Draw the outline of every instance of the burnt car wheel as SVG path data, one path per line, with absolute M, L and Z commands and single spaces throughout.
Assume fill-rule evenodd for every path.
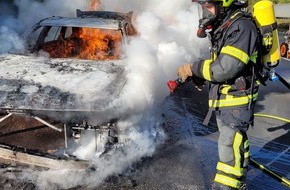
M 286 57 L 287 55 L 288 48 L 288 44 L 284 42 L 280 45 L 280 53 L 282 57 Z

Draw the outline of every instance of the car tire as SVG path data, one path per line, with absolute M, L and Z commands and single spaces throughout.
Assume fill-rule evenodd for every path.
M 283 42 L 280 46 L 280 53 L 281 57 L 287 57 L 288 45 L 287 43 Z

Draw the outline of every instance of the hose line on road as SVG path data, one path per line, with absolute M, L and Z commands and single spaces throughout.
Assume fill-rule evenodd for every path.
M 259 163 L 251 158 L 250 159 L 250 164 L 259 169 L 260 169 L 265 173 L 277 180 L 288 187 L 290 187 L 290 181 L 284 177 L 283 177 L 272 171 L 263 165 Z
M 261 117 L 265 117 L 279 120 L 290 123 L 290 120 L 282 117 L 272 115 L 259 113 L 255 113 L 254 116 Z
M 250 159 L 250 164 L 257 168 L 262 170 L 265 173 L 277 180 L 288 187 L 290 187 L 290 181 L 286 178 L 279 175 L 269 169 L 263 165 L 259 163 L 251 158 Z M 275 119 L 286 122 L 290 123 L 290 120 L 285 118 L 272 115 L 259 113 L 257 113 L 253 115 L 259 117 L 265 117 Z

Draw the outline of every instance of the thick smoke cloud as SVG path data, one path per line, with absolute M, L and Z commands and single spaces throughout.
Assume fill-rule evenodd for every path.
M 116 147 L 116 151 L 110 152 L 108 157 L 99 157 L 93 153 L 94 147 L 89 137 L 86 145 L 75 151 L 75 155 L 81 158 L 90 160 L 93 166 L 97 167 L 97 172 L 91 172 L 88 177 L 87 171 L 54 171 L 38 172 L 36 176 L 28 171 L 21 176 L 22 179 L 28 179 L 34 181 L 40 188 L 44 187 L 53 189 L 58 188 L 69 188 L 79 185 L 93 187 L 98 185 L 109 175 L 121 173 L 134 162 L 138 161 L 141 157 L 153 155 L 158 141 L 157 136 L 164 136 L 162 130 L 158 127 L 160 122 L 160 111 L 158 108 L 160 104 L 169 93 L 167 89 L 166 81 L 177 78 L 176 74 L 176 70 L 179 65 L 196 60 L 204 56 L 207 40 L 199 40 L 195 37 L 197 28 L 198 18 L 198 8 L 188 0 L 150 0 L 146 1 L 142 0 L 102 0 L 100 9 L 104 10 L 125 12 L 134 11 L 134 23 L 138 31 L 138 36 L 131 40 L 130 44 L 126 48 L 127 57 L 126 62 L 127 77 L 128 79 L 125 89 L 118 99 L 112 102 L 112 107 L 119 107 L 123 108 L 113 114 L 120 115 L 126 113 L 126 117 L 119 121 L 118 126 L 121 133 L 120 138 L 120 142 L 125 142 L 122 146 Z M 6 53 L 13 49 L 21 50 L 24 47 L 19 37 L 20 33 L 39 20 L 46 17 L 55 15 L 66 16 L 74 16 L 76 8 L 84 10 L 88 9 L 89 0 L 44 0 L 42 3 L 31 0 L 15 0 L 13 7 L 11 4 L 7 5 L 12 10 L 18 9 L 18 14 L 8 12 L 4 19 L 1 19 L 0 36 L 0 53 Z
M 138 0 L 133 2 L 128 0 L 120 0 L 117 5 L 114 0 L 107 0 L 105 1 L 101 1 L 101 9 L 108 10 L 126 12 L 134 10 L 135 14 L 135 24 L 140 34 L 140 37 L 133 40 L 127 50 L 128 55 L 128 64 L 131 71 L 135 70 L 129 76 L 134 80 L 128 80 L 134 83 L 148 86 L 143 95 L 149 94 L 154 96 L 152 104 L 161 102 L 168 93 L 166 85 L 166 81 L 176 78 L 176 68 L 181 64 L 191 62 L 203 57 L 208 52 L 205 48 L 207 43 L 207 39 L 203 40 L 197 39 L 196 34 L 198 22 L 198 6 L 192 5 L 191 1 L 185 0 L 178 0 L 168 1 L 164 0 L 158 1 L 151 0 L 147 1 Z M 125 96 L 134 96 L 132 93 Z M 151 76 L 150 78 L 143 76 Z M 130 89 L 128 92 L 132 92 Z M 142 96 L 138 96 L 140 99 Z
M 19 22 L 16 17 L 17 14 L 17 10 L 15 6 L 9 1 L 2 1 L 4 2 L 0 2 L 0 49 L 0 53 L 5 53 L 13 49 L 19 50 L 23 50 L 23 43 L 20 39 L 17 33 L 21 31 L 21 27 Z
M 9 52 L 11 50 L 22 52 L 24 51 L 24 44 L 20 37 L 19 37 L 17 33 L 16 33 L 12 30 L 5 26 L 1 26 L 0 29 L 0 40 L 1 44 L 0 49 L 0 54 L 3 53 Z

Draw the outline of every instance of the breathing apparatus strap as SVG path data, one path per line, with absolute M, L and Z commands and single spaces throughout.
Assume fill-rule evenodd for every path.
M 222 33 L 221 40 L 222 43 L 221 44 L 218 48 L 217 53 L 219 54 L 220 51 L 224 43 L 224 39 L 227 32 L 232 24 L 236 21 L 243 17 L 250 17 L 249 14 L 246 13 L 239 10 L 239 11 L 236 12 L 227 20 L 220 26 L 214 31 L 214 36 L 216 36 L 219 34 L 217 33 Z
M 206 116 L 203 122 L 204 123 L 202 124 L 207 126 L 212 115 L 213 110 L 214 108 L 214 104 L 218 97 L 218 92 L 220 85 L 215 85 L 214 87 L 213 85 L 212 92 L 213 95 L 212 100 L 212 105 L 210 106 Z
M 214 109 L 214 104 L 218 97 L 218 92 L 220 85 L 214 85 L 212 89 L 211 88 L 213 96 L 212 99 L 212 105 L 210 106 L 206 116 L 202 124 L 207 126 L 212 115 L 212 113 Z M 221 42 L 222 40 L 222 44 L 223 44 L 224 39 L 226 32 L 233 21 L 234 21 L 237 19 L 231 20 L 232 16 L 230 19 L 225 22 L 219 27 L 215 30 L 214 35 L 214 36 L 218 35 L 219 32 L 223 32 Z M 217 51 L 217 53 L 219 53 L 221 49 L 221 47 L 223 46 L 221 45 Z M 237 15 L 236 13 L 233 17 Z M 227 29 L 224 31 L 222 30 Z
M 233 23 L 243 17 L 248 17 L 250 18 L 249 14 L 245 13 L 241 11 L 238 11 L 235 13 L 226 21 L 214 31 L 214 36 L 216 36 L 219 34 L 217 33 L 222 33 L 221 40 L 222 43 L 221 44 L 218 48 L 216 52 L 219 54 L 224 43 L 224 39 L 228 30 Z M 210 119 L 212 115 L 212 113 L 214 109 L 214 104 L 215 102 L 218 98 L 218 93 L 220 85 L 215 85 L 212 90 L 213 97 L 212 98 L 212 104 L 209 108 L 209 110 L 203 122 L 204 125 L 208 125 Z M 254 70 L 254 64 L 252 67 L 253 72 L 253 76 L 251 82 L 251 95 L 253 95 L 255 79 Z M 251 108 L 252 102 L 252 98 L 249 104 L 249 108 Z
M 255 68 L 256 67 L 252 66 L 252 71 L 251 86 L 251 92 L 250 93 L 252 97 L 254 93 L 255 83 Z M 253 98 L 251 98 L 249 103 L 248 108 L 250 110 L 252 108 Z M 256 64 L 252 62 L 251 64 Z

